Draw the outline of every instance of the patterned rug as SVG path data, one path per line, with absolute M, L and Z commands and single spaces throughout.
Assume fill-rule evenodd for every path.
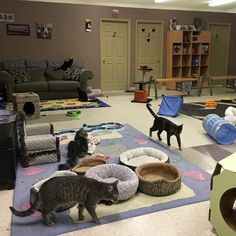
M 220 101 L 216 101 L 217 103 L 217 104 L 216 108 L 209 108 L 205 107 L 205 103 L 203 102 L 184 103 L 181 108 L 180 113 L 193 117 L 198 119 L 203 120 L 204 117 L 210 114 L 216 114 L 221 117 L 224 117 L 225 110 L 230 106 L 236 107 L 236 103 L 225 103 Z
M 67 99 L 47 100 L 42 100 L 40 103 L 40 111 L 48 111 L 59 110 L 76 109 L 89 108 L 93 108 L 110 107 L 109 105 L 99 99 L 95 97 L 90 97 L 88 101 L 89 102 L 82 102 L 77 99 L 79 98 Z M 1 105 L 5 108 L 3 109 L 9 109 L 9 110 L 13 109 L 13 104 L 11 103 L 6 103 Z
M 138 192 L 130 199 L 111 205 L 98 204 L 97 208 L 97 213 L 100 218 L 100 225 L 129 218 L 167 209 L 204 201 L 209 200 L 210 188 L 210 175 L 206 172 L 176 154 L 172 151 L 161 145 L 144 134 L 126 123 L 121 129 L 113 130 L 95 130 L 90 133 L 102 141 L 96 147 L 95 154 L 102 154 L 107 157 L 109 163 L 119 163 L 119 157 L 122 152 L 139 147 L 152 147 L 160 150 L 164 152 L 169 156 L 170 162 L 176 166 L 180 172 L 182 180 L 181 189 L 176 193 L 169 196 L 161 197 L 154 197 Z M 36 212 L 32 215 L 24 218 L 12 216 L 11 233 L 12 236 L 24 235 L 31 236 L 31 235 L 38 236 L 44 235 L 51 236 L 79 230 L 91 227 L 98 225 L 91 221 L 91 217 L 86 213 L 85 220 L 78 222 L 77 217 L 77 210 L 76 206 L 68 210 L 64 211 L 57 214 L 55 226 L 47 227 L 42 222 L 42 217 L 40 212 Z M 18 209 L 26 209 L 29 205 L 29 194 L 31 185 L 38 179 L 47 177 L 56 171 L 59 163 L 40 165 L 24 168 L 18 165 L 17 174 L 16 186 L 14 192 L 13 206 Z M 62 156 L 65 157 L 67 152 L 67 144 L 71 137 L 74 131 L 72 128 L 71 130 L 61 132 L 59 135 L 62 142 L 60 146 Z M 62 158 L 61 163 L 65 163 L 65 158 Z

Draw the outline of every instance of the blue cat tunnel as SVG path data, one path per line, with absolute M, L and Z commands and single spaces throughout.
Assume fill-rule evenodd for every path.
M 208 114 L 203 120 L 203 127 L 207 132 L 217 143 L 226 145 L 231 144 L 235 141 L 236 137 L 236 127 L 234 126 L 224 119 L 215 114 Z

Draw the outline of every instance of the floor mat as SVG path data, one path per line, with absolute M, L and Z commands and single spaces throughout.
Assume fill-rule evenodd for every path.
M 88 101 L 86 102 L 82 102 L 77 99 L 79 98 L 66 99 L 46 100 L 44 100 L 40 101 L 40 111 L 46 111 L 61 110 L 74 109 L 91 108 L 110 107 L 109 105 L 99 99 L 95 97 L 90 97 Z M 5 109 L 13 109 L 13 104 L 11 103 L 6 103 L 4 106 Z
M 131 126 L 126 123 L 121 130 L 103 130 L 93 131 L 92 135 L 99 137 L 101 141 L 97 146 L 95 154 L 103 154 L 109 157 L 109 163 L 119 163 L 119 155 L 126 150 L 133 149 L 139 147 L 152 147 L 160 150 L 164 152 L 169 156 L 170 162 L 176 166 L 180 172 L 182 181 L 180 190 L 176 193 L 172 195 L 163 197 L 153 197 L 139 192 L 129 200 L 108 206 L 102 204 L 98 204 L 97 209 L 98 214 L 101 218 L 100 225 L 115 221 L 129 218 L 167 209 L 204 201 L 209 200 L 210 190 L 210 175 L 201 169 L 170 150 L 151 139 L 147 136 Z M 56 217 L 56 223 L 51 227 L 46 227 L 42 222 L 42 217 L 40 213 L 23 218 L 12 215 L 11 236 L 25 235 L 30 236 L 32 235 L 37 236 L 45 235 L 50 236 L 92 227 L 98 225 L 91 221 L 91 217 L 87 215 L 85 221 L 77 222 L 77 211 L 75 207 L 71 209 L 58 213 Z M 16 186 L 14 191 L 13 206 L 18 209 L 25 209 L 26 204 L 29 200 L 29 193 L 32 183 L 37 179 L 43 178 L 47 177 L 56 171 L 59 163 L 51 163 L 53 164 L 40 165 L 24 168 L 18 165 L 17 172 Z M 61 163 L 64 163 L 67 150 L 67 144 L 60 144 L 62 158 Z M 66 137 L 66 131 L 61 135 Z M 109 132 L 111 135 L 113 138 L 109 138 Z M 108 138 L 103 138 L 104 135 Z
M 184 103 L 181 108 L 180 113 L 193 117 L 198 119 L 203 120 L 204 117 L 210 114 L 216 114 L 221 117 L 224 117 L 224 113 L 226 109 L 230 106 L 232 106 L 236 107 L 236 104 L 234 103 L 224 103 L 220 101 L 217 101 L 217 107 L 215 108 L 205 108 L 205 102 Z

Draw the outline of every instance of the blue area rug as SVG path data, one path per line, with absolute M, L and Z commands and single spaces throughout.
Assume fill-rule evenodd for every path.
M 192 190 L 194 192 L 193 196 L 152 205 L 148 207 L 141 207 L 137 209 L 128 210 L 110 215 L 101 217 L 100 224 L 105 224 L 111 222 L 164 210 L 203 201 L 209 200 L 210 192 L 210 175 L 163 146 L 157 143 L 144 134 L 129 125 L 125 124 L 122 129 L 115 131 L 117 135 L 113 135 L 113 137 L 109 139 L 101 139 L 101 142 L 97 146 L 96 153 L 110 156 L 109 163 L 119 163 L 119 156 L 123 151 L 139 147 L 152 147 L 160 150 L 166 153 L 170 159 L 170 163 L 174 164 L 181 173 L 182 183 Z M 51 236 L 91 227 L 98 225 L 90 221 L 86 222 L 74 223 L 69 215 L 69 210 L 57 213 L 56 224 L 50 227 L 43 225 L 40 213 L 27 217 L 23 218 L 12 216 L 11 235 L 14 236 L 25 236 L 39 236 L 44 235 Z M 28 204 L 31 185 L 38 179 L 47 177 L 56 171 L 59 163 L 54 163 L 52 164 L 40 165 L 27 168 L 18 167 L 16 185 L 14 192 L 14 197 L 13 206 L 18 209 L 26 209 Z M 63 156 L 65 156 L 67 147 L 64 143 L 61 147 L 61 152 Z M 99 138 L 99 133 L 108 133 L 113 131 L 111 131 L 105 131 L 92 132 Z M 66 162 L 63 157 L 61 162 Z

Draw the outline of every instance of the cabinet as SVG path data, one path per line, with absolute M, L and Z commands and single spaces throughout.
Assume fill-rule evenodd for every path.
M 173 30 L 167 32 L 167 38 L 166 73 L 166 77 L 169 78 L 194 77 L 195 73 L 198 77 L 203 74 L 208 72 L 209 68 L 209 54 L 211 34 L 210 31 L 197 31 Z M 182 89 L 182 83 L 170 82 L 166 83 L 166 89 Z M 196 88 L 196 82 L 193 82 L 192 86 Z

